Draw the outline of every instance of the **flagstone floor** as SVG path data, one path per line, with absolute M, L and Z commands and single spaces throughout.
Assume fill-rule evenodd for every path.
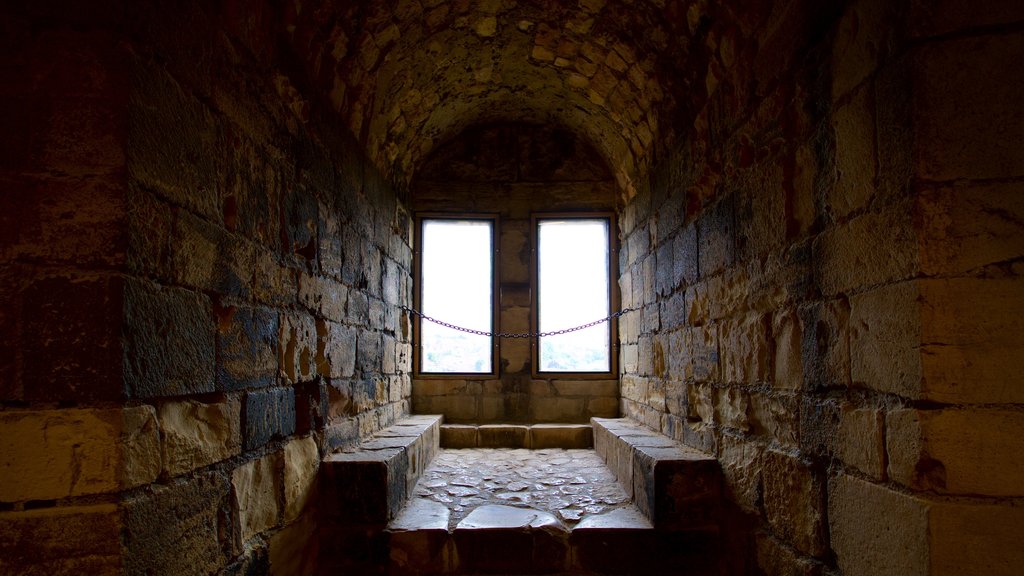
M 632 507 L 630 500 L 611 472 L 593 449 L 542 449 L 538 450 L 495 448 L 491 449 L 473 448 L 469 449 L 442 449 L 424 472 L 414 489 L 413 500 L 420 499 L 441 503 L 450 510 L 449 529 L 453 529 L 476 508 L 495 504 L 550 512 L 570 529 L 585 518 L 604 514 L 620 508 Z

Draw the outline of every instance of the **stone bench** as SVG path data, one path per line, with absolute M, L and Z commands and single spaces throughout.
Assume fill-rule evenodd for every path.
M 593 447 L 593 436 L 591 426 L 587 424 L 489 424 L 477 425 L 455 424 L 443 424 L 441 428 L 440 445 L 444 448 L 510 448 L 543 449 L 549 448 L 584 449 Z
M 396 516 L 411 493 L 419 477 L 439 450 L 440 430 L 443 415 L 412 415 L 379 432 L 353 449 L 327 455 L 321 465 L 321 485 L 325 488 L 323 506 L 326 515 L 337 524 L 362 525 L 384 525 Z
M 717 525 L 722 482 L 720 466 L 714 457 L 681 445 L 666 436 L 652 431 L 628 419 L 592 418 L 594 448 L 617 478 L 638 509 L 659 529 L 714 529 Z

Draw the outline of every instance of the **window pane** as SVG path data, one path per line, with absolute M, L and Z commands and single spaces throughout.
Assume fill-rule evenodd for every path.
M 542 333 L 574 327 L 607 317 L 610 311 L 609 294 L 609 222 L 605 219 L 568 219 L 564 220 L 541 220 L 538 225 L 538 286 L 539 328 Z M 580 331 L 540 338 L 539 370 L 543 372 L 610 372 L 610 339 L 609 324 L 605 322 Z
M 421 277 L 421 309 L 424 314 L 455 325 L 488 332 L 492 331 L 492 222 L 477 220 L 424 220 L 422 224 Z M 492 341 L 491 337 L 469 334 L 422 320 L 420 338 L 421 352 L 420 359 L 422 372 L 447 373 L 492 373 Z

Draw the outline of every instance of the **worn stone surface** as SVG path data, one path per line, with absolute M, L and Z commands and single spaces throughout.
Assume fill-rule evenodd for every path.
M 296 431 L 296 420 L 295 391 L 291 388 L 279 388 L 269 390 L 248 392 L 245 397 L 244 409 L 242 414 L 243 422 L 242 435 L 243 447 L 248 450 L 265 444 L 272 439 L 290 435 Z
M 887 471 L 890 477 L 903 485 L 918 489 L 957 494 L 986 494 L 996 496 L 1018 496 L 1023 491 L 1018 480 L 1023 472 L 1013 454 L 1022 449 L 1024 441 L 1017 432 L 1022 424 L 1022 418 L 1016 411 L 1008 410 L 974 409 L 918 410 L 907 409 L 890 412 L 886 418 L 886 446 L 889 458 Z
M 240 403 L 234 399 L 227 399 L 223 402 L 205 403 L 194 401 L 168 402 L 159 407 L 158 417 L 162 438 L 163 470 L 173 476 L 223 460 L 239 453 L 241 449 L 241 432 Z
M 85 409 L 38 411 L 6 411 L 0 415 L 0 462 L 3 467 L 12 471 L 0 485 L 0 500 L 7 502 L 30 500 L 51 500 L 73 496 L 114 492 L 150 482 L 159 474 L 160 466 L 158 431 L 154 410 L 149 405 L 135 408 L 95 410 Z
M 233 509 L 238 520 L 241 543 L 249 541 L 252 537 L 276 526 L 280 522 L 281 508 L 279 497 L 281 478 L 279 473 L 281 453 L 273 453 L 259 459 L 251 461 L 235 469 L 232 473 L 231 482 L 233 498 Z
M 828 513 L 832 546 L 836 553 L 838 568 L 849 574 L 912 575 L 929 573 L 928 506 L 919 499 L 846 475 L 840 475 L 829 482 Z
M 283 463 L 284 475 L 283 479 L 284 497 L 284 522 L 291 522 L 312 507 L 316 500 L 317 492 L 316 480 L 320 462 L 320 455 L 316 442 L 313 437 L 307 437 L 300 439 L 296 439 L 286 445 L 283 451 Z
M 584 518 L 628 505 L 629 499 L 599 456 L 591 450 L 575 449 L 549 449 L 533 450 L 501 448 L 444 449 L 424 471 L 413 491 L 413 501 L 422 499 L 441 503 L 451 511 L 449 523 L 452 529 L 476 509 L 487 504 L 530 508 L 557 516 L 559 523 L 572 526 Z
M 121 523 L 117 507 L 111 503 L 87 506 L 57 507 L 19 512 L 0 512 L 0 571 L 12 574 L 33 574 L 115 573 L 120 570 L 122 552 L 119 543 Z
M 773 530 L 785 540 L 793 543 L 804 554 L 819 557 L 825 553 L 825 504 L 824 495 L 825 487 L 817 472 L 806 463 L 785 454 L 769 449 L 764 455 L 763 482 L 763 504 L 766 517 Z
M 213 571 L 225 565 L 225 550 L 231 550 L 222 539 L 225 535 L 233 533 L 233 527 L 224 523 L 230 522 L 230 481 L 217 473 L 207 473 L 162 486 L 154 486 L 151 491 L 127 499 L 122 505 L 123 533 L 123 569 L 127 572 L 143 573 L 149 571 L 158 574 L 191 573 L 198 570 Z

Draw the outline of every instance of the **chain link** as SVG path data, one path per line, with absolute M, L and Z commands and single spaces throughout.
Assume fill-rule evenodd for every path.
M 400 309 L 435 324 L 465 333 L 482 336 L 514 339 L 547 337 L 575 332 L 592 327 L 619 317 L 629 312 L 635 311 L 635 308 L 627 308 L 614 313 L 606 317 L 575 327 L 553 331 L 545 332 L 526 333 L 492 332 L 473 329 L 459 326 L 431 317 L 416 309 L 402 305 Z

